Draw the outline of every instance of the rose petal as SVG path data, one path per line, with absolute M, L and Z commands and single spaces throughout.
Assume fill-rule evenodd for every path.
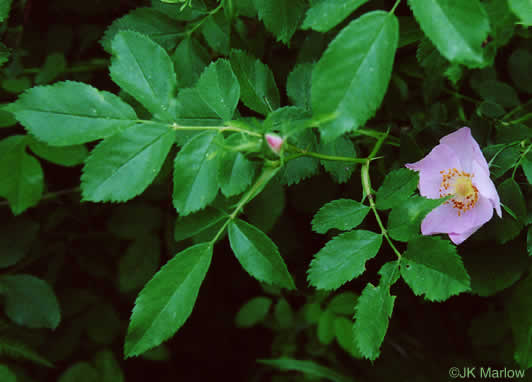
M 420 179 L 418 187 L 421 195 L 425 197 L 435 199 L 440 198 L 440 188 L 442 180 L 442 175 L 439 171 L 445 171 L 451 168 L 461 169 L 460 164 L 453 150 L 446 145 L 440 144 L 435 146 L 427 156 L 417 162 L 404 165 L 408 168 L 420 172 Z
M 489 167 L 482 153 L 478 144 L 471 134 L 471 131 L 469 127 L 464 127 L 440 139 L 440 143 L 448 145 L 455 153 L 459 160 L 463 171 L 472 172 L 472 168 L 471 165 L 473 160 L 477 161 L 485 170 L 489 176 Z
M 486 198 L 490 201 L 492 206 L 496 211 L 499 217 L 501 217 L 501 212 L 500 199 L 495 187 L 487 172 L 485 170 L 477 161 L 473 161 L 473 172 L 474 176 L 472 181 L 479 191 L 480 195 Z
M 493 207 L 490 201 L 486 198 L 481 197 L 477 203 L 472 211 L 473 212 L 472 216 L 473 218 L 471 227 L 468 230 L 461 233 L 449 233 L 450 238 L 456 245 L 461 243 L 474 233 L 487 222 L 492 218 L 493 214 Z
M 468 238 L 474 233 L 482 226 L 480 225 L 472 228 L 462 233 L 449 233 L 449 235 L 448 235 L 450 239 L 455 245 L 459 245 L 460 244 Z
M 464 233 L 477 226 L 479 227 L 489 221 L 493 215 L 493 207 L 488 199 L 481 196 L 473 208 L 458 216 L 458 211 L 449 203 L 443 204 L 432 211 L 422 220 L 421 229 L 423 235 L 430 235 L 440 233 L 450 233 L 459 234 Z
M 470 228 L 469 224 L 464 225 L 467 219 L 464 219 L 464 215 L 458 216 L 457 210 L 450 204 L 446 203 L 432 210 L 423 220 L 421 226 L 421 231 L 423 235 L 431 235 L 440 233 L 463 232 Z
M 275 134 L 274 134 L 269 133 L 265 135 L 266 140 L 270 148 L 274 153 L 279 154 L 281 150 L 281 147 L 284 141 L 281 137 Z

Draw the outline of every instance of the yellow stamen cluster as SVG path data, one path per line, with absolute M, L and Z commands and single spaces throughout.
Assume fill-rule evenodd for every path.
M 439 191 L 440 197 L 444 197 L 450 195 L 454 197 L 445 203 L 452 203 L 453 208 L 457 209 L 458 216 L 474 207 L 478 200 L 478 189 L 472 182 L 472 177 L 475 175 L 462 171 L 460 171 L 455 168 L 449 168 L 451 169 L 439 171 L 442 176 L 442 180 Z

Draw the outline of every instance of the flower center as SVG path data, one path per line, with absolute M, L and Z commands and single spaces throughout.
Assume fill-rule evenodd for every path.
M 470 174 L 463 171 L 459 171 L 455 168 L 439 171 L 442 176 L 442 180 L 439 191 L 440 193 L 440 197 L 444 197 L 449 195 L 453 195 L 453 198 L 446 202 L 452 204 L 453 208 L 457 209 L 458 216 L 474 207 L 478 200 L 478 189 L 472 182 L 472 178 L 475 174 Z

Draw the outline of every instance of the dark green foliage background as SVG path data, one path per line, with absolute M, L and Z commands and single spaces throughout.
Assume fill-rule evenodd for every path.
M 66 0 L 0 0 L 12 10 L 0 26 L 0 176 L 0 263 L 0 292 L 3 309 L 0 318 L 0 381 L 163 381 L 227 379 L 245 381 L 351 380 L 356 381 L 447 381 L 450 367 L 480 366 L 524 370 L 532 366 L 532 325 L 530 259 L 532 252 L 532 76 L 532 16 L 524 0 L 479 0 L 453 16 L 479 26 L 450 44 L 445 40 L 448 24 L 427 24 L 435 5 L 449 6 L 451 0 L 346 0 L 345 14 L 324 11 L 331 0 L 183 0 L 170 4 L 159 1 L 119 0 L 74 2 Z M 496 217 L 458 248 L 445 237 L 420 239 L 419 225 L 424 215 L 442 201 L 428 201 L 414 194 L 418 178 L 403 165 L 423 158 L 442 136 L 469 125 L 490 165 L 491 176 L 504 203 L 503 219 Z M 108 113 L 118 113 L 126 125 L 70 134 L 68 123 L 40 123 L 31 113 L 38 109 L 76 102 L 77 97 L 107 101 Z M 123 138 L 132 132 L 129 120 L 137 120 L 139 146 L 161 131 L 161 149 L 149 158 L 149 165 L 123 178 L 127 185 L 100 183 L 115 148 L 129 152 Z M 403 265 L 426 247 L 426 251 L 442 257 L 471 280 L 466 286 L 443 272 L 449 286 L 419 292 L 405 277 Z M 126 75 L 136 70 L 126 54 L 128 49 L 151 71 L 153 97 Z M 359 64 L 364 71 L 349 78 L 359 85 L 347 90 L 347 104 L 340 102 L 344 72 Z M 15 174 L 41 174 L 42 180 L 26 180 L 27 194 L 7 188 Z M 263 138 L 270 131 L 286 137 L 280 156 L 269 150 Z M 149 326 L 176 288 L 186 291 L 172 302 L 165 321 Z M 356 58 L 365 45 L 375 43 L 378 54 L 371 68 Z M 390 322 L 379 301 L 364 304 L 373 293 L 393 301 Z M 200 189 L 194 189 L 195 164 L 214 157 L 206 166 Z M 383 27 L 385 36 L 375 42 L 363 38 L 373 24 Z M 364 257 L 337 270 L 332 266 L 347 255 Z M 177 72 L 177 85 L 165 79 L 163 69 Z M 179 59 L 187 50 L 197 52 L 185 63 Z M 364 240 L 373 240 L 369 249 L 356 247 Z M 236 155 L 244 164 L 233 174 Z M 190 45 L 180 45 L 188 32 Z M 197 257 L 179 256 L 189 251 Z

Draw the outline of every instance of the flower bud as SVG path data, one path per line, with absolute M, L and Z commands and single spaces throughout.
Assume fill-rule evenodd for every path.
M 279 155 L 283 142 L 284 144 L 284 139 L 281 137 L 275 134 L 274 134 L 269 133 L 265 135 L 266 140 L 270 148 L 275 154 Z

